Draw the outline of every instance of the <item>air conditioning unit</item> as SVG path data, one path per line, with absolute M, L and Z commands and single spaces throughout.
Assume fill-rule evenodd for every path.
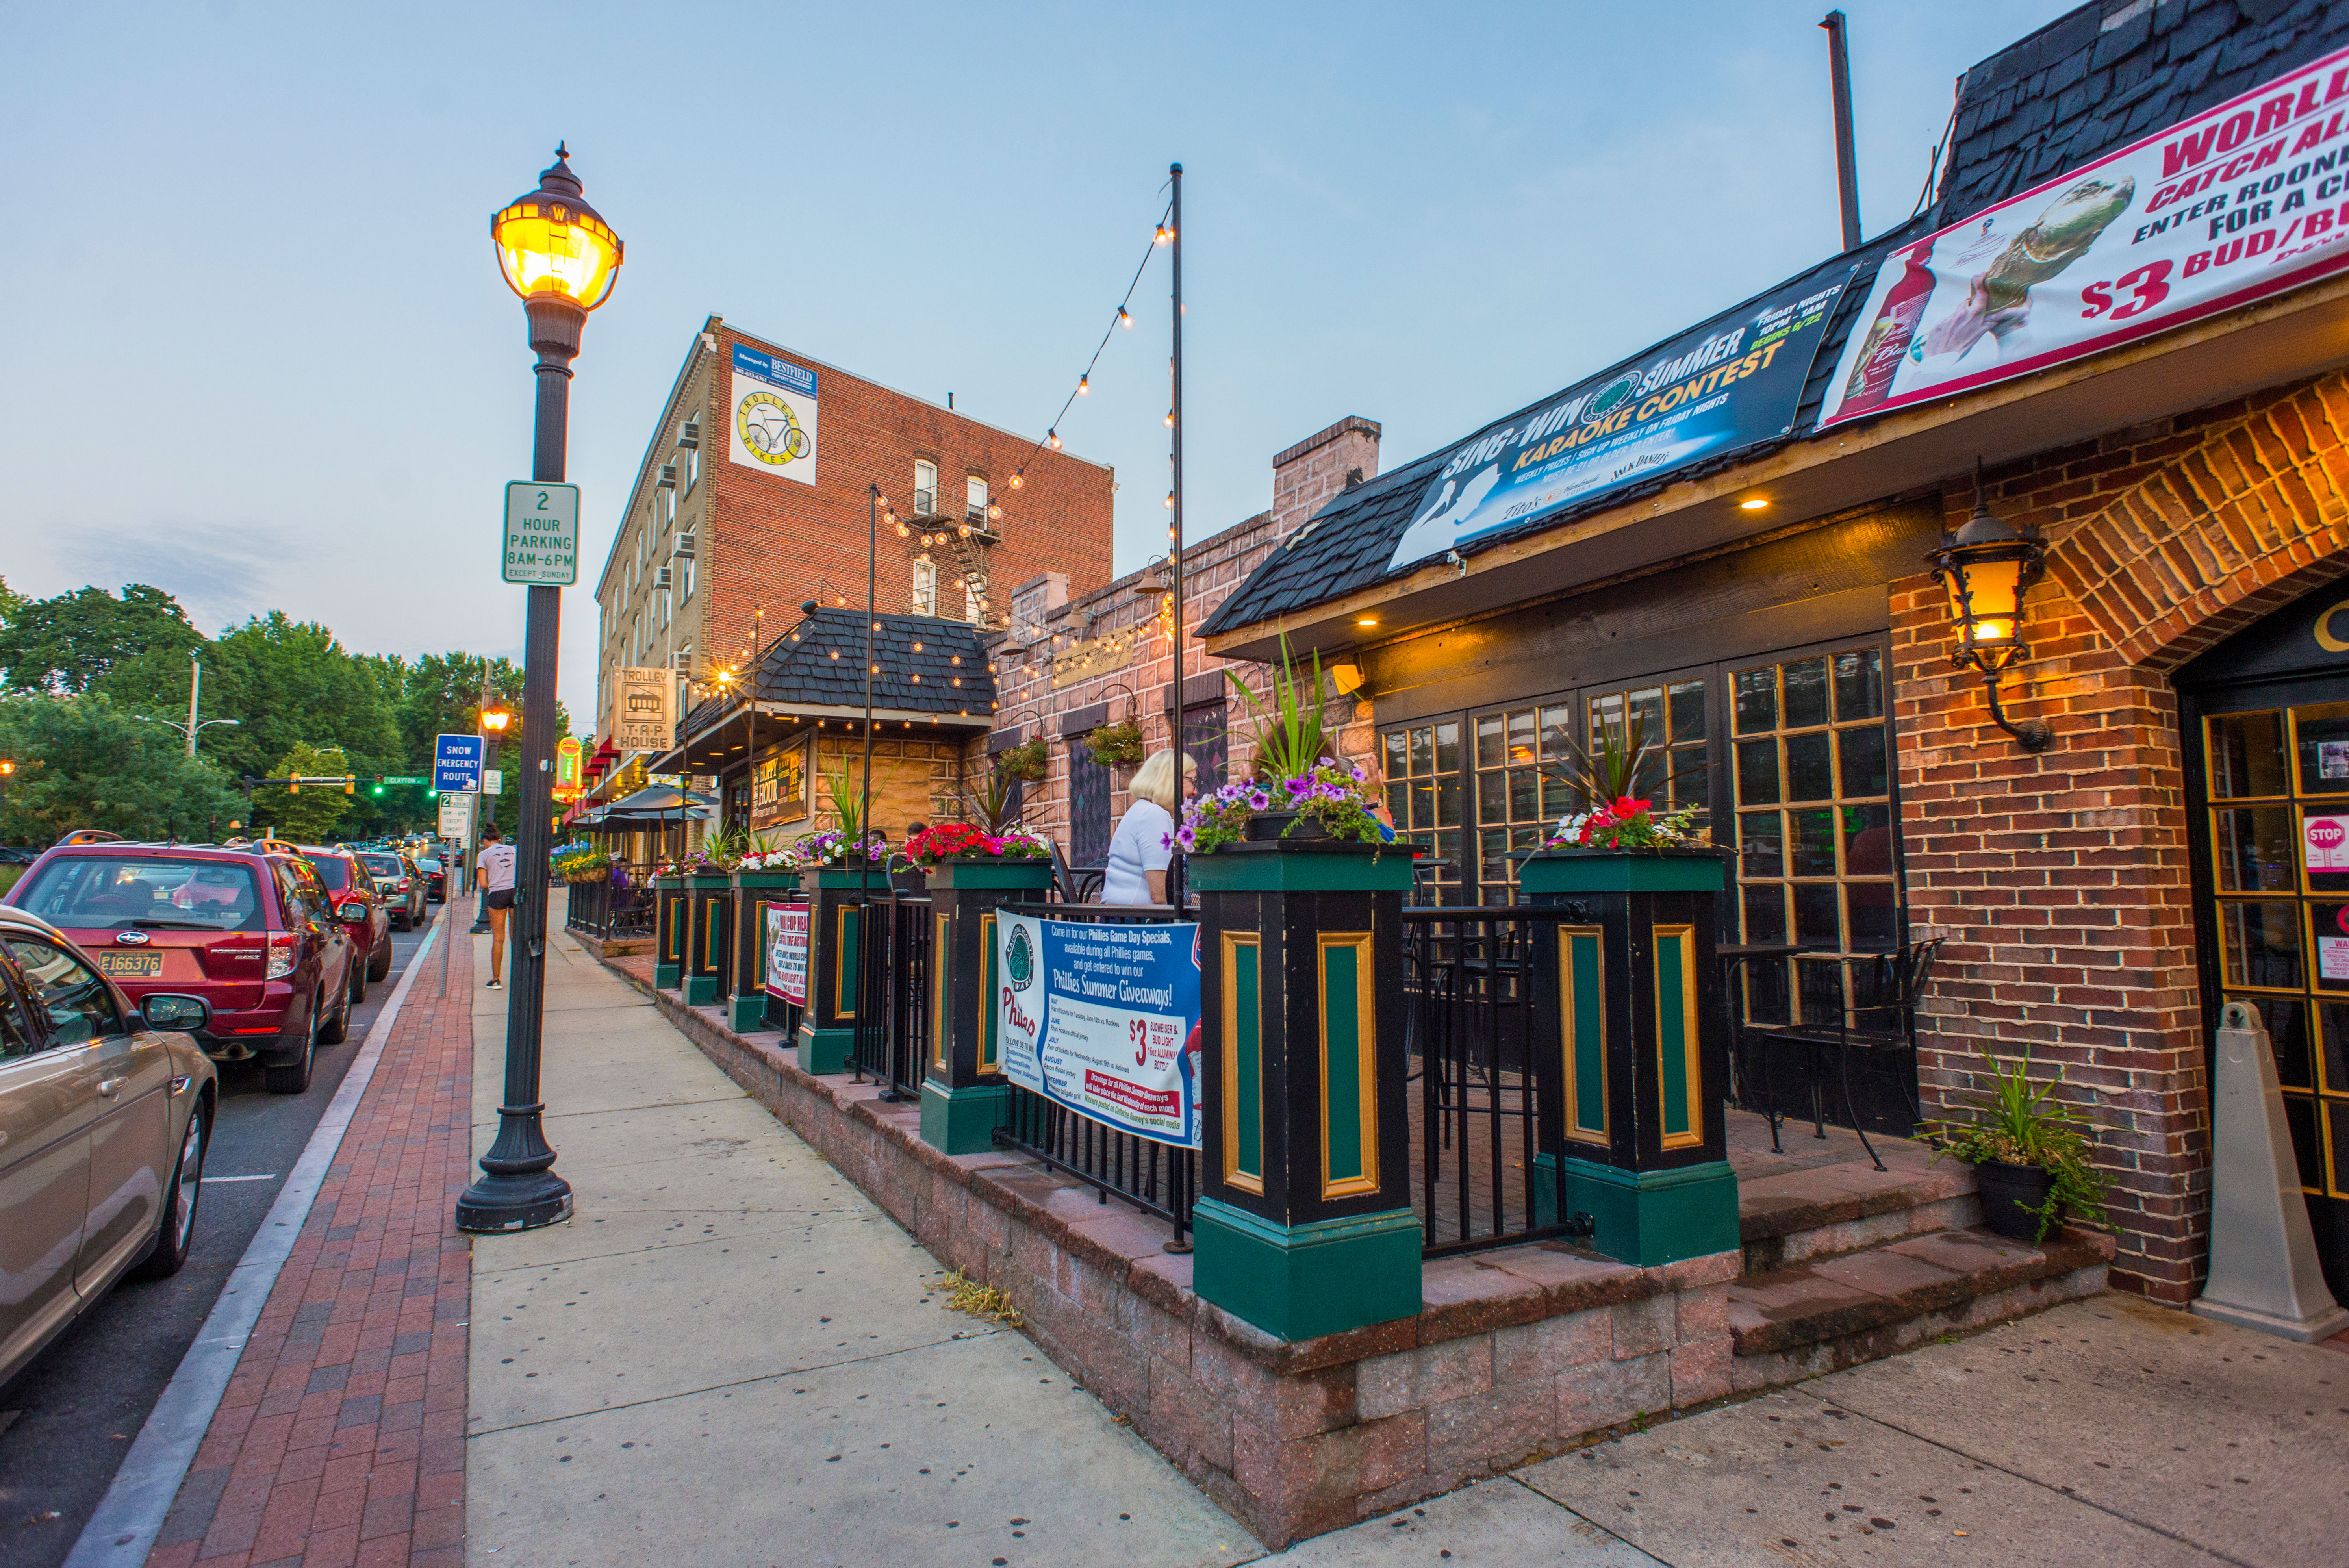
M 697 534 L 691 531 L 683 531 L 673 542 L 672 558 L 691 560 L 696 558 L 697 549 Z
M 664 464 L 658 468 L 656 484 L 657 489 L 671 490 L 676 490 L 678 480 L 677 467 L 673 464 Z
M 657 571 L 653 586 L 658 590 L 668 590 L 672 585 L 672 576 L 670 567 L 663 566 Z
M 699 428 L 698 420 L 687 420 L 679 428 L 675 443 L 677 449 L 688 450 L 698 450 L 699 442 Z

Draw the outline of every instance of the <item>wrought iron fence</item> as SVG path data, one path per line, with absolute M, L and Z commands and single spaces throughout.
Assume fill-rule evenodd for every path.
M 1558 1053 L 1536 1047 L 1537 944 L 1551 943 L 1566 912 L 1545 905 L 1406 907 L 1404 916 L 1407 1074 L 1420 1088 L 1409 1099 L 1414 1182 L 1413 1203 L 1423 1223 L 1423 1255 L 1431 1257 L 1501 1247 L 1577 1232 L 1555 1214 L 1537 1155 L 1546 1151 L 1544 1122 L 1557 1120 Z
M 850 902 L 860 910 L 858 997 L 850 1068 L 858 1080 L 869 1078 L 885 1085 L 884 1099 L 919 1099 L 930 1033 L 928 980 L 932 943 L 929 897 L 876 883 L 869 896 Z
M 600 938 L 620 935 L 650 935 L 653 928 L 653 906 L 636 885 L 616 888 L 609 877 L 569 885 L 565 920 L 566 929 Z
M 996 1130 L 994 1141 L 1092 1186 L 1104 1206 L 1113 1197 L 1143 1212 L 1170 1222 L 1174 1233 L 1169 1250 L 1188 1252 L 1193 1204 L 1198 1190 L 1198 1152 L 1120 1130 L 1017 1084 L 1009 1085 L 1008 1126 Z M 1005 913 L 1068 921 L 1173 923 L 1183 917 L 1173 906 L 1105 906 L 1053 903 L 1007 903 Z

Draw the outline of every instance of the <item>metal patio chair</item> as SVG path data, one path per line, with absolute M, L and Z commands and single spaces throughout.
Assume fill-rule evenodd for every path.
M 1888 1169 L 1860 1126 L 1850 1088 L 1848 1066 L 1854 1051 L 1875 1057 L 1896 1057 L 1905 1052 L 1912 1064 L 1916 1061 L 1919 1006 L 1930 985 L 1932 967 L 1944 937 L 1934 937 L 1889 952 L 1853 954 L 1836 960 L 1837 1010 L 1835 1021 L 1771 1026 L 1748 1024 L 1743 1031 L 1756 1047 L 1776 1042 L 1802 1048 L 1816 1138 L 1825 1138 L 1821 1079 L 1824 1056 L 1834 1052 L 1838 1086 L 1848 1122 L 1878 1171 Z M 1899 1080 L 1913 1119 L 1919 1109 L 1913 1091 Z M 1775 1110 L 1776 1096 L 1765 1092 Z

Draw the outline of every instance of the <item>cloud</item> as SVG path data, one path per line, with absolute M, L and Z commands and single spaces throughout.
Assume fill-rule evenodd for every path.
M 72 542 L 64 552 L 75 569 L 93 583 L 112 586 L 141 582 L 162 589 L 176 597 L 199 628 L 212 634 L 279 603 L 286 551 L 278 531 L 259 524 L 194 523 L 162 526 L 133 537 L 116 531 L 95 531 Z

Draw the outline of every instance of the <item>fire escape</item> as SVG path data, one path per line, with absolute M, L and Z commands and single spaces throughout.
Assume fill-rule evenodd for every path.
M 985 628 L 1000 630 L 1009 624 L 1009 594 L 992 591 L 991 548 L 1002 542 L 997 525 L 1001 508 L 970 500 L 959 521 L 941 511 L 936 490 L 916 488 L 913 517 L 905 523 L 914 537 L 940 568 L 932 613 L 957 619 L 965 606 L 954 597 L 967 591 L 977 608 L 976 624 Z

